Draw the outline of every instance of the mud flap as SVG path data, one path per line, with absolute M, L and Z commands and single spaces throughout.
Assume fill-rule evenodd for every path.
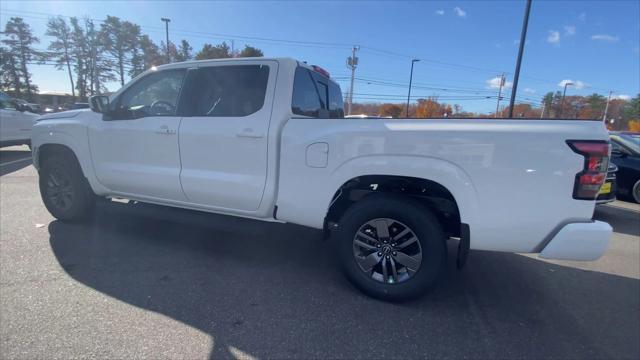
M 468 224 L 461 224 L 460 235 L 460 240 L 458 246 L 458 250 L 457 254 L 456 263 L 458 269 L 462 269 L 466 264 L 469 252 L 470 244 L 470 230 Z

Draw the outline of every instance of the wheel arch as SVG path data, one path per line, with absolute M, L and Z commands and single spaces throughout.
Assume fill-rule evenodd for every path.
M 77 161 L 84 176 L 88 181 L 95 194 L 105 194 L 109 191 L 101 185 L 95 175 L 88 145 L 77 141 L 70 135 L 64 132 L 55 131 L 44 134 L 38 134 L 32 138 L 32 153 L 34 166 L 39 170 L 44 159 L 53 154 L 64 154 L 71 157 Z
M 346 181 L 336 190 L 328 207 L 325 219 L 325 229 L 338 224 L 342 216 L 350 206 L 363 199 L 378 194 L 391 194 L 400 197 L 407 197 L 418 201 L 436 216 L 446 232 L 451 236 L 460 236 L 462 222 L 458 202 L 450 190 L 443 185 L 433 180 L 408 176 L 392 175 L 369 174 L 355 177 Z
M 56 143 L 46 143 L 41 145 L 37 149 L 37 154 L 34 158 L 34 164 L 36 168 L 40 169 L 42 165 L 46 160 L 52 156 L 57 155 L 67 156 L 75 160 L 79 165 L 80 163 L 78 158 L 72 149 L 67 145 Z
M 295 174 L 286 172 L 286 178 L 281 178 L 278 199 L 278 219 L 320 229 L 327 226 L 326 220 L 342 189 L 356 179 L 412 178 L 429 184 L 433 187 L 446 190 L 456 205 L 460 221 L 471 226 L 477 213 L 478 200 L 475 188 L 470 178 L 462 168 L 445 160 L 423 156 L 397 155 L 369 155 L 351 158 L 331 170 L 330 168 L 307 170 Z

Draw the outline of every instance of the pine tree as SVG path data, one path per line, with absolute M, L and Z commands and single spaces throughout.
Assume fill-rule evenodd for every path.
M 49 52 L 46 57 L 55 61 L 55 67 L 60 70 L 66 67 L 71 85 L 72 98 L 75 98 L 75 90 L 73 76 L 71 68 L 71 52 L 74 45 L 72 39 L 71 30 L 63 17 L 49 18 L 45 35 L 55 38 L 50 43 L 48 47 Z
M 14 90 L 16 96 L 20 96 L 23 90 L 26 92 L 27 100 L 33 101 L 33 92 L 37 92 L 37 87 L 31 84 L 31 75 L 28 70 L 28 65 L 34 61 L 42 58 L 43 55 L 34 49 L 33 45 L 39 43 L 39 39 L 33 35 L 30 26 L 24 22 L 22 18 L 18 17 L 12 17 L 6 24 L 3 36 L 6 38 L 1 41 L 6 47 L 6 61 L 13 63 L 15 73 L 13 82 L 16 87 Z M 5 62 L 3 56 L 3 64 Z

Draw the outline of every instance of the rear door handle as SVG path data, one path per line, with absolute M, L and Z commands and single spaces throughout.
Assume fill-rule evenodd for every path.
M 171 129 L 170 130 L 168 126 L 164 125 L 159 128 L 159 129 L 155 131 L 157 134 L 168 135 L 172 135 L 176 134 L 176 130 Z

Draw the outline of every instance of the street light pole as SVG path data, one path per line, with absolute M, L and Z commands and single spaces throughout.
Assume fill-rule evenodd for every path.
M 505 83 L 505 76 L 503 72 L 500 77 L 499 91 L 497 101 L 496 111 L 495 114 L 495 118 L 498 118 L 499 106 L 502 94 L 502 89 Z
M 603 122 L 607 123 L 606 122 L 606 119 L 608 111 L 608 109 L 611 97 L 613 91 L 610 91 L 608 96 L 604 112 L 603 118 Z
M 565 98 L 567 86 L 572 85 L 574 84 L 570 82 L 566 82 L 564 86 L 560 109 L 558 117 L 561 117 L 563 113 L 563 110 Z
M 409 108 L 411 92 L 412 84 L 412 80 L 414 65 L 414 63 L 420 61 L 420 59 L 412 59 L 411 64 L 410 81 L 409 85 L 407 101 L 406 108 L 406 116 L 408 119 L 409 115 Z
M 519 78 L 520 72 L 521 63 L 525 44 L 526 40 L 526 36 L 530 11 L 531 5 L 532 0 L 527 0 L 521 35 L 517 60 L 513 83 L 512 91 L 509 108 L 509 118 L 513 118 L 513 112 Z
M 165 22 L 166 34 L 166 50 L 167 62 L 170 63 L 171 61 L 169 50 L 169 30 L 168 30 L 170 19 L 168 18 L 161 18 L 161 21 Z

